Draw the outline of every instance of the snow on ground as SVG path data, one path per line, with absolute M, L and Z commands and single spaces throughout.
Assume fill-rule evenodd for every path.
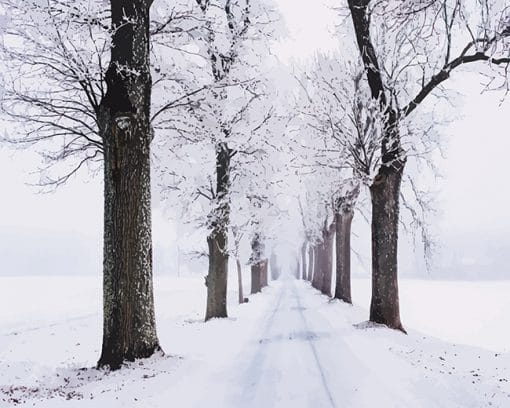
M 230 318 L 204 323 L 205 291 L 202 278 L 158 278 L 155 283 L 158 330 L 162 345 L 167 355 L 133 363 L 118 372 L 108 373 L 92 368 L 98 358 L 101 338 L 101 281 L 95 278 L 38 278 L 0 278 L 0 406 L 73 407 L 233 407 L 406 407 L 510 407 L 510 355 L 489 350 L 510 344 L 508 336 L 509 317 L 502 313 L 508 309 L 510 282 L 481 283 L 401 281 L 402 313 L 409 335 L 361 323 L 367 319 L 367 309 L 328 300 L 304 282 L 290 280 L 275 282 L 261 294 L 251 296 L 248 304 L 236 306 L 236 292 L 229 292 Z M 356 279 L 353 293 L 363 306 L 367 306 L 369 282 Z M 481 347 L 457 345 L 431 336 L 474 344 Z
M 437 338 L 455 343 L 476 346 L 499 352 L 510 351 L 510 316 L 508 312 L 510 308 L 510 281 L 452 281 L 401 279 L 399 286 L 401 302 L 401 315 L 404 325 Z M 371 288 L 369 279 L 353 279 L 353 298 L 356 304 L 369 310 Z

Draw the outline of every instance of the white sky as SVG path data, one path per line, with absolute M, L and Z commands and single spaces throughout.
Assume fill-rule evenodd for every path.
M 37 168 L 38 158 L 31 152 L 14 152 L 5 148 L 0 148 L 0 244 L 0 274 L 33 273 L 56 271 L 64 265 L 71 269 L 60 273 L 87 273 L 91 267 L 100 274 L 102 243 L 102 184 L 99 174 L 94 180 L 81 175 L 53 194 L 36 194 L 36 189 L 25 184 L 34 180 L 29 173 Z M 510 151 L 509 117 L 510 101 L 500 104 L 499 94 L 482 94 L 471 76 L 462 76 L 451 82 L 451 87 L 466 96 L 457 98 L 457 106 L 451 109 L 452 118 L 457 118 L 443 132 L 447 148 L 448 160 L 439 164 L 444 179 L 440 184 L 441 191 L 438 197 L 438 229 L 445 253 L 456 251 L 464 258 L 463 247 L 456 242 L 457 237 L 470 241 L 470 248 L 476 244 L 482 246 L 489 234 L 508 238 L 510 231 L 510 194 L 508 190 L 508 155 Z M 286 21 L 290 38 L 284 41 L 278 50 L 286 62 L 292 58 L 305 58 L 318 50 L 331 50 L 338 47 L 331 33 L 334 28 L 334 19 L 328 8 L 312 1 L 278 0 L 282 13 Z M 155 207 L 154 216 L 154 237 L 157 257 L 166 261 L 158 267 L 163 273 L 174 267 L 174 254 L 171 250 L 175 237 L 171 222 Z M 86 248 L 85 256 L 91 259 L 73 259 L 81 256 L 80 248 Z M 63 245 L 68 251 L 56 250 Z
M 508 155 L 510 151 L 510 131 L 509 122 L 510 100 L 506 99 L 501 103 L 502 93 L 489 92 L 481 93 L 481 86 L 468 86 L 466 79 L 476 80 L 476 75 L 466 75 L 461 79 L 453 81 L 452 88 L 463 93 L 463 97 L 459 97 L 459 104 L 451 112 L 458 117 L 444 132 L 447 149 L 447 161 L 440 167 L 445 178 L 441 196 L 444 211 L 443 224 L 461 230 L 471 231 L 504 228 L 508 230 L 510 226 L 510 194 L 508 188 Z

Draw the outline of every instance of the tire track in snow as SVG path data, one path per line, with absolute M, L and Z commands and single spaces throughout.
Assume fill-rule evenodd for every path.
M 261 333 L 261 337 L 257 346 L 257 350 L 251 359 L 251 363 L 246 370 L 242 383 L 243 387 L 241 395 L 243 400 L 245 399 L 252 400 L 258 388 L 263 371 L 265 362 L 267 358 L 267 349 L 263 341 L 268 337 L 273 326 L 278 312 L 280 311 L 284 292 L 283 287 L 280 291 L 274 307 Z
M 320 336 L 312 332 L 303 312 L 305 310 L 301 302 L 300 296 L 293 281 L 283 281 L 273 308 L 264 325 L 254 351 L 249 358 L 250 364 L 243 369 L 244 373 L 239 382 L 238 392 L 233 396 L 233 403 L 226 406 L 259 406 L 246 404 L 248 400 L 252 403 L 265 398 L 269 397 L 272 404 L 277 395 L 270 388 L 280 386 L 271 375 L 277 375 L 286 371 L 288 367 L 278 366 L 278 345 L 285 347 L 288 342 L 303 342 L 303 353 L 308 347 L 309 353 L 308 358 L 304 355 L 296 357 L 308 362 L 307 371 L 313 371 L 315 365 L 317 372 L 317 380 L 316 384 L 324 390 L 322 407 L 329 406 L 333 408 L 337 407 L 331 391 L 316 347 L 314 343 Z M 290 313 L 296 317 L 294 324 L 290 326 L 288 332 L 277 332 L 275 324 L 279 318 L 292 320 L 284 313 Z
M 331 407 L 335 408 L 337 407 L 333 397 L 325 375 L 323 367 L 319 357 L 317 349 L 314 343 L 314 338 L 307 337 L 306 340 L 309 345 L 314 358 L 315 363 L 318 370 L 320 374 L 321 380 L 323 386 L 328 399 L 331 405 Z M 292 286 L 292 292 L 294 296 L 297 303 L 297 308 L 302 321 L 307 332 L 311 332 L 307 321 L 305 316 L 303 312 L 305 309 L 302 305 L 299 295 L 293 281 Z

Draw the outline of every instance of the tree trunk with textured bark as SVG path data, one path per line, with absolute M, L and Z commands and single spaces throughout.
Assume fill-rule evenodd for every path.
M 400 318 L 399 309 L 397 247 L 398 243 L 399 205 L 400 188 L 405 161 L 398 168 L 392 167 L 382 167 L 376 179 L 370 188 L 372 207 L 372 295 L 370 310 L 370 320 L 377 323 L 383 324 L 389 327 L 404 331 Z
M 320 290 L 322 283 L 322 269 L 320 265 L 320 260 L 322 257 L 322 245 L 323 244 L 319 243 L 314 246 L 314 252 L 313 256 L 314 262 L 312 282 L 312 286 L 316 289 Z
M 320 262 L 322 271 L 321 272 L 322 277 L 320 289 L 322 293 L 326 295 L 331 297 L 332 276 L 333 266 L 333 245 L 335 233 L 335 223 L 333 222 L 328 228 L 323 231 L 322 258 Z
M 343 191 L 342 196 L 338 197 L 336 204 L 336 212 L 335 216 L 336 228 L 336 275 L 335 298 L 348 303 L 352 303 L 351 294 L 351 227 L 354 214 L 354 210 L 360 191 L 360 186 L 358 182 L 352 180 L 348 189 Z
M 211 223 L 212 228 L 207 240 L 209 252 L 209 263 L 208 274 L 206 278 L 207 296 L 206 321 L 215 318 L 223 318 L 227 317 L 227 294 L 228 262 L 229 258 L 228 249 L 228 236 L 227 232 L 229 224 L 230 212 L 230 205 L 228 199 L 230 184 L 230 165 L 232 152 L 228 147 L 226 143 L 219 143 L 216 147 L 216 198 L 215 203 L 216 207 L 213 211 Z
M 334 297 L 345 302 L 352 304 L 351 291 L 351 227 L 354 213 L 352 211 L 341 211 L 336 214 L 336 281 Z
M 238 280 L 238 300 L 239 304 L 245 303 L 244 302 L 243 284 L 242 281 L 242 270 L 241 263 L 239 259 L 236 259 L 237 274 Z
M 101 103 L 98 118 L 99 126 L 104 145 L 104 249 L 103 272 L 104 311 L 102 352 L 98 363 L 98 367 L 120 368 L 124 362 L 148 357 L 160 349 L 156 331 L 153 294 L 152 263 L 150 156 L 150 146 L 152 139 L 150 120 L 151 93 L 152 85 L 149 56 L 149 1 L 120 0 L 111 2 L 112 24 L 114 30 L 112 41 L 111 62 L 106 74 L 107 91 Z
M 263 266 L 261 261 L 251 265 L 251 294 L 253 294 L 261 292 L 262 286 L 262 280 L 261 282 L 262 274 L 262 270 Z

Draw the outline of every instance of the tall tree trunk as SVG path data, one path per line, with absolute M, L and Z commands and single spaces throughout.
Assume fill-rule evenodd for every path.
M 111 0 L 111 13 L 113 32 L 112 41 L 111 62 L 106 74 L 107 92 L 101 103 L 98 121 L 104 144 L 104 232 L 103 289 L 104 313 L 102 350 L 98 366 L 118 369 L 126 361 L 148 357 L 160 348 L 156 332 L 153 292 L 152 271 L 151 197 L 150 174 L 150 146 L 152 139 L 150 120 L 151 90 L 152 86 L 149 56 L 149 15 L 150 1 L 136 0 Z
M 401 145 L 399 130 L 400 111 L 392 106 L 391 98 L 387 96 L 376 51 L 371 41 L 369 8 L 370 0 L 348 0 L 350 10 L 359 50 L 365 68 L 367 81 L 371 91 L 372 98 L 379 103 L 380 111 L 384 115 L 385 119 L 381 148 L 382 156 L 380 169 L 370 189 L 372 201 L 372 296 L 370 312 L 370 320 L 374 322 L 384 324 L 390 327 L 404 331 L 400 320 L 399 309 L 397 264 L 399 198 L 402 176 L 406 160 Z
M 314 246 L 311 244 L 309 244 L 308 251 L 308 273 L 307 280 L 311 282 L 312 280 L 313 275 L 314 255 Z
M 314 252 L 313 256 L 314 260 L 314 268 L 312 280 L 312 287 L 319 290 L 321 288 L 322 284 L 322 269 L 320 265 L 321 260 L 323 255 L 322 252 L 322 243 L 319 243 L 314 246 Z
M 216 172 L 217 176 L 216 187 L 216 207 L 213 211 L 212 220 L 211 224 L 212 228 L 207 240 L 209 252 L 209 265 L 208 274 L 206 278 L 207 294 L 207 298 L 206 321 L 212 318 L 223 318 L 227 317 L 227 290 L 228 268 L 228 237 L 227 233 L 229 224 L 230 210 L 230 205 L 228 199 L 230 184 L 230 172 L 231 152 L 226 143 L 219 143 L 216 147 Z
M 332 276 L 333 264 L 333 244 L 335 233 L 335 223 L 333 222 L 323 233 L 323 255 L 321 261 L 322 275 L 322 279 L 320 289 L 322 293 L 326 295 L 331 297 Z
M 264 252 L 263 247 L 259 233 L 255 233 L 251 244 L 252 248 L 251 265 L 251 293 L 254 294 L 260 292 L 264 284 L 264 268 L 268 269 L 266 264 L 265 266 L 265 261 L 262 257 Z
M 372 295 L 370 310 L 370 321 L 382 324 L 395 329 L 404 330 L 400 320 L 399 308 L 397 255 L 398 239 L 399 207 L 399 199 L 401 182 L 405 161 L 399 163 L 398 167 L 381 167 L 378 175 L 370 188 L 372 207 Z
M 262 288 L 262 284 L 261 280 L 262 274 L 261 270 L 263 266 L 261 262 L 257 262 L 257 263 L 251 265 L 251 294 L 259 293 L 260 292 Z
M 306 255 L 307 243 L 306 241 L 302 244 L 301 251 L 301 265 L 302 271 L 301 278 L 304 280 L 306 280 L 306 273 L 307 269 L 306 260 Z
M 241 263 L 239 259 L 237 257 L 236 261 L 238 280 L 238 298 L 239 304 L 245 303 L 244 302 L 243 284 L 242 281 L 242 272 Z
M 351 292 L 351 227 L 354 214 L 352 210 L 345 212 L 341 211 L 336 214 L 336 284 L 334 297 L 348 303 L 352 303 Z

